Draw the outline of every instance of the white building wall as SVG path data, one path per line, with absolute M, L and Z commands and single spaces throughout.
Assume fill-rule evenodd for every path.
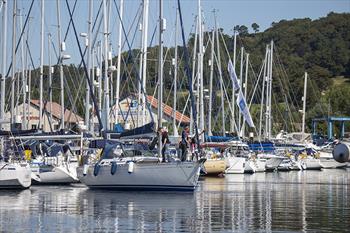
M 28 129 L 36 129 L 39 123 L 39 109 L 32 105 L 30 105 L 30 115 L 29 117 L 27 112 L 27 119 L 29 119 L 28 126 L 27 130 Z M 43 119 L 43 131 L 47 132 L 51 132 L 49 121 L 49 114 L 44 114 Z M 19 116 L 15 118 L 16 123 L 23 123 L 24 121 L 23 106 L 23 104 L 22 104 L 18 106 L 18 110 Z M 53 118 L 51 122 L 53 130 L 58 129 L 59 125 L 59 121 L 57 119 Z M 10 124 L 4 124 L 4 130 L 10 130 Z M 10 111 L 9 111 L 5 114 L 6 118 L 6 119 L 10 119 L 11 115 Z M 25 109 L 27 109 L 27 104 L 25 104 Z M 22 129 L 26 129 L 23 127 L 22 125 Z

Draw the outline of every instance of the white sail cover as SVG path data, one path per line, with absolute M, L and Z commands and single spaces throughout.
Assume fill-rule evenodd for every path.
M 252 119 L 250 114 L 249 109 L 247 106 L 246 101 L 243 94 L 240 89 L 237 100 L 237 105 L 238 105 L 241 112 L 245 120 L 249 126 L 254 128 L 255 126 Z
M 232 80 L 234 87 L 235 91 L 239 90 L 238 91 L 238 95 L 237 102 L 236 102 L 245 120 L 250 127 L 255 127 L 254 122 L 253 124 L 252 118 L 250 114 L 249 109 L 247 106 L 245 98 L 240 88 L 240 87 L 237 76 L 235 72 L 234 67 L 231 61 L 231 59 L 228 64 L 228 71 Z
M 231 59 L 228 64 L 228 71 L 231 78 L 233 82 L 235 91 L 239 90 L 240 89 L 240 85 L 238 79 L 233 65 Z

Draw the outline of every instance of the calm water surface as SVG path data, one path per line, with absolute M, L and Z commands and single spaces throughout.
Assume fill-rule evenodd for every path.
M 204 178 L 194 193 L 160 192 L 126 192 L 90 190 L 81 184 L 69 186 L 32 186 L 29 190 L 17 191 L 0 191 L 0 232 L 175 232 L 307 232 L 350 232 L 350 169 L 346 170 L 336 170 L 266 173 L 247 175 L 228 175 L 224 178 Z

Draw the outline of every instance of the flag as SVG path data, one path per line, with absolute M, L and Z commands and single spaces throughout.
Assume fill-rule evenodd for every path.
M 235 91 L 239 90 L 240 89 L 240 85 L 238 79 L 233 65 L 231 59 L 228 64 L 228 71 L 230 76 L 232 80 Z
M 245 98 L 242 92 L 240 90 L 238 95 L 237 102 L 236 102 L 245 120 L 249 126 L 254 128 L 255 126 L 253 122 L 248 108 L 246 102 Z

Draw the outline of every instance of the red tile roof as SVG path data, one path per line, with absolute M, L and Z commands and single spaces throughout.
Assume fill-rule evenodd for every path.
M 176 111 L 175 115 L 177 123 L 178 122 L 180 122 L 184 124 L 189 124 L 190 122 L 190 118 L 187 116 L 183 114 L 178 111 Z M 167 116 L 172 118 L 173 116 L 173 108 L 168 105 L 167 105 L 163 103 L 162 105 L 163 109 L 163 113 Z M 147 95 L 147 101 L 153 108 L 158 109 L 158 100 L 152 96 Z
M 81 121 L 83 121 L 83 118 L 69 110 L 70 109 L 65 109 L 65 113 L 64 118 L 65 122 L 71 123 L 75 123 Z M 58 119 L 61 119 L 61 113 L 60 115 L 61 109 L 61 105 L 55 102 L 52 102 L 52 110 L 51 112 L 54 117 Z M 38 109 L 40 106 L 40 101 L 38 100 L 31 100 L 31 104 L 35 105 Z M 46 110 L 49 114 L 50 112 L 50 102 L 48 101 L 46 105 Z

